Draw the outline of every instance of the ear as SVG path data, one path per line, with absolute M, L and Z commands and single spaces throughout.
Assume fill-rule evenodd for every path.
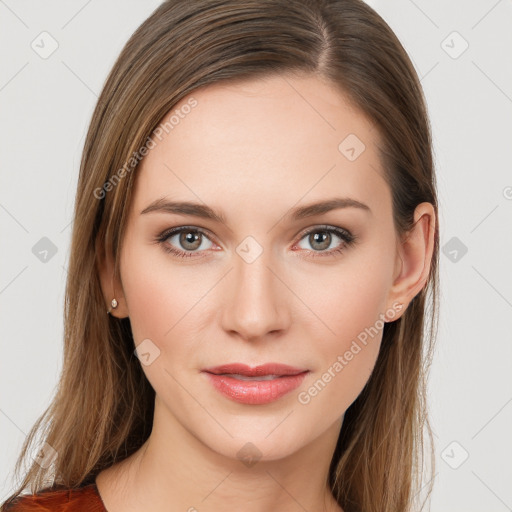
M 388 295 L 388 300 L 392 304 L 398 302 L 404 305 L 400 313 L 394 319 L 398 319 L 416 295 L 422 290 L 426 283 L 429 275 L 433 252 L 436 221 L 434 206 L 430 203 L 424 202 L 416 207 L 414 215 L 414 226 L 407 232 L 399 243 L 393 283 Z
M 97 259 L 96 264 L 103 294 L 105 301 L 105 312 L 110 311 L 110 315 L 119 318 L 125 318 L 129 316 L 126 302 L 121 284 L 116 278 L 114 281 L 114 263 L 112 255 L 106 252 L 103 242 L 102 244 L 98 236 L 95 242 Z M 117 301 L 118 305 L 116 309 L 112 309 L 111 302 L 114 297 Z

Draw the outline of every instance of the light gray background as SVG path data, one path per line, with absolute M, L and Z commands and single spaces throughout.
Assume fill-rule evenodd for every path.
M 370 0 L 370 4 L 386 19 L 407 49 L 422 80 L 432 121 L 439 186 L 441 236 L 441 317 L 437 349 L 430 380 L 431 417 L 435 434 L 437 465 L 431 511 L 500 512 L 512 509 L 512 386 L 510 377 L 512 368 L 511 320 L 512 316 L 512 171 L 512 1 Z M 157 0 L 120 2 L 92 0 L 55 1 L 0 0 L 0 103 L 1 182 L 0 187 L 0 343 L 0 492 L 3 498 L 12 490 L 12 468 L 26 433 L 52 398 L 61 366 L 63 297 L 71 229 L 70 225 L 81 151 L 92 111 L 108 71 L 130 34 L 161 3 Z M 57 248 L 55 255 L 34 254 L 36 244 L 46 236 Z M 42 58 L 31 46 L 32 42 L 39 52 L 51 50 L 52 37 L 59 46 L 48 58 Z M 45 30 L 52 36 L 39 35 Z

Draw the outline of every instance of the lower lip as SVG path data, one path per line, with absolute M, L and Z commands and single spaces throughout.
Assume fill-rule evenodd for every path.
M 234 401 L 241 403 L 254 405 L 261 404 L 266 404 L 277 400 L 286 394 L 297 388 L 302 382 L 307 372 L 296 375 L 277 377 L 271 380 L 263 380 L 259 381 L 255 380 L 248 381 L 244 380 L 240 380 L 224 375 L 217 375 L 205 372 L 209 376 L 210 381 L 217 390 Z

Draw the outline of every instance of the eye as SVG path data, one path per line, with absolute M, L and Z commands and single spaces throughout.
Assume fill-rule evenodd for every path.
M 208 249 L 212 248 L 213 244 L 205 231 L 201 228 L 190 226 L 184 226 L 167 230 L 157 237 L 156 242 L 162 245 L 165 251 L 181 258 L 202 257 L 201 253 Z M 312 249 L 305 249 L 313 257 L 326 257 L 341 253 L 345 249 L 355 243 L 357 237 L 346 230 L 341 228 L 328 226 L 318 226 L 302 234 L 300 241 L 304 239 L 311 245 Z M 336 238 L 342 241 L 333 247 L 329 249 Z M 292 246 L 303 249 L 300 242 Z M 210 245 L 204 244 L 205 240 L 209 241 Z
M 167 252 L 171 253 L 179 257 L 196 257 L 195 252 L 202 252 L 206 249 L 212 248 L 210 246 L 205 246 L 203 242 L 207 240 L 212 241 L 207 237 L 206 232 L 199 228 L 186 226 L 169 230 L 168 230 L 163 233 L 157 238 L 157 242 L 159 242 Z M 170 240 L 175 239 L 174 244 Z
M 330 256 L 341 253 L 344 250 L 355 243 L 356 237 L 346 230 L 338 227 L 322 226 L 318 226 L 302 234 L 301 241 L 306 238 L 306 242 L 312 247 L 312 250 L 308 249 L 307 250 L 311 255 L 313 257 L 321 257 Z M 340 239 L 341 243 L 336 244 L 336 238 Z M 329 249 L 334 241 L 335 245 L 334 248 Z M 299 242 L 296 246 L 303 248 Z

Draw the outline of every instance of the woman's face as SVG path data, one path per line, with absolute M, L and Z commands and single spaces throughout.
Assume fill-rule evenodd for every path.
M 212 86 L 196 91 L 177 105 L 164 119 L 171 122 L 157 133 L 139 170 L 121 255 L 122 295 L 137 346 L 141 344 L 143 369 L 157 396 L 158 417 L 181 426 L 216 452 L 234 458 L 245 443 L 251 442 L 267 461 L 294 453 L 340 423 L 346 410 L 362 391 L 376 363 L 384 322 L 398 319 L 392 288 L 400 260 L 392 216 L 391 196 L 377 153 L 377 132 L 363 116 L 349 105 L 340 92 L 316 78 L 281 77 Z M 304 373 L 301 377 L 275 377 L 260 384 L 237 378 L 212 377 L 205 369 L 238 362 L 252 367 L 272 363 L 289 365 Z M 333 208 L 303 208 L 325 201 Z M 272 388 L 288 392 L 272 397 Z M 181 234 L 168 231 L 185 226 Z

